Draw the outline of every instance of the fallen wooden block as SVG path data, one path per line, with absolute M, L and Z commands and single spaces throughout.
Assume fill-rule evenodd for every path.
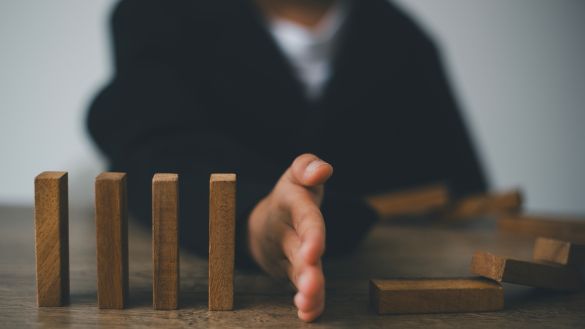
M 540 261 L 556 263 L 561 265 L 578 266 L 585 266 L 585 244 L 580 244 L 547 238 L 537 238 L 533 251 L 533 259 L 536 261 Z
M 585 218 L 583 219 L 565 217 L 541 216 L 507 215 L 498 219 L 497 226 L 499 231 L 523 235 L 538 237 L 544 237 L 567 241 L 585 243 Z
M 518 212 L 522 206 L 522 193 L 518 190 L 513 190 L 511 191 L 492 193 L 477 195 L 464 198 L 456 202 L 446 210 L 442 216 L 443 219 L 448 220 L 457 220 L 488 215 L 494 215 Z
M 501 310 L 504 305 L 504 296 L 502 286 L 496 282 L 481 278 L 456 278 L 452 279 L 410 279 L 370 280 L 370 302 L 375 311 L 380 314 L 442 313 L 471 312 L 481 312 Z
M 419 215 L 447 206 L 449 201 L 449 193 L 447 188 L 442 185 L 432 185 L 434 186 L 422 187 L 404 191 L 388 193 L 384 194 L 367 197 L 366 202 L 377 212 L 380 217 L 385 219 L 407 215 Z
M 178 218 L 179 212 L 178 195 L 179 191 L 178 186 L 178 175 L 158 173 L 154 175 L 152 183 L 152 242 L 153 264 L 153 308 L 159 310 L 170 310 L 178 308 L 179 286 L 179 225 Z
M 212 174 L 210 180 L 209 228 L 209 278 L 208 307 L 210 311 L 233 310 L 233 292 L 235 249 L 235 222 L 236 200 L 236 174 Z
M 106 172 L 101 174 L 96 178 L 95 187 L 96 229 L 97 255 L 97 284 L 98 306 L 103 309 L 121 309 L 125 307 L 128 291 L 128 235 L 126 177 L 125 173 Z
M 574 268 L 551 263 L 544 263 L 518 260 L 501 257 L 486 252 L 478 251 L 474 253 L 471 264 L 471 273 L 485 277 L 500 282 L 505 282 L 553 290 L 578 290 L 583 287 L 583 283 L 578 272 Z
M 68 218 L 68 177 L 66 172 L 44 172 L 35 177 L 35 240 L 36 272 L 37 306 L 42 307 L 62 306 L 69 302 L 69 293 L 70 289 L 69 274 Z

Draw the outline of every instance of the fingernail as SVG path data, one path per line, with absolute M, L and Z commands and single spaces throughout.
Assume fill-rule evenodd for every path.
M 325 161 L 318 159 L 317 160 L 313 160 L 306 168 L 304 175 L 305 179 L 306 178 L 310 175 L 311 175 L 321 166 L 327 164 Z

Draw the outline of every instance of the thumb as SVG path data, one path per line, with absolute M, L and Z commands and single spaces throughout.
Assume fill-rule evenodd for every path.
M 333 174 L 333 167 L 328 163 L 312 154 L 304 154 L 297 157 L 284 175 L 287 180 L 292 183 L 298 185 L 308 188 L 317 187 L 324 184 Z

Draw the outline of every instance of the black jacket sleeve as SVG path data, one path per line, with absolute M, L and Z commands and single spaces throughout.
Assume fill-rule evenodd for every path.
M 222 123 L 209 121 L 191 78 L 180 71 L 184 60 L 181 47 L 183 31 L 178 9 L 161 1 L 121 1 L 114 13 L 112 25 L 114 39 L 116 74 L 114 79 L 97 97 L 91 106 L 88 118 L 88 125 L 91 136 L 110 161 L 112 170 L 128 172 L 129 207 L 133 216 L 149 225 L 151 217 L 150 212 L 151 179 L 155 172 L 173 172 L 180 174 L 180 244 L 205 256 L 208 249 L 208 198 L 209 174 L 216 172 L 234 172 L 238 174 L 237 193 L 238 225 L 237 249 L 245 258 L 244 235 L 246 212 L 271 189 L 271 178 L 276 176 L 280 169 L 273 165 L 270 159 L 245 147 L 221 132 Z
M 196 73 L 185 69 L 190 61 L 197 61 L 197 58 L 187 58 L 183 46 L 187 42 L 197 43 L 185 34 L 192 27 L 186 26 L 181 14 L 186 10 L 179 5 L 184 1 L 124 0 L 115 10 L 112 23 L 116 74 L 112 81 L 96 98 L 91 106 L 88 117 L 88 131 L 110 162 L 111 170 L 128 172 L 129 206 L 131 215 L 150 226 L 151 180 L 154 172 L 172 172 L 180 174 L 180 245 L 207 257 L 208 247 L 208 191 L 209 174 L 216 172 L 234 172 L 238 174 L 237 195 L 236 259 L 239 264 L 250 264 L 245 241 L 247 217 L 254 205 L 269 192 L 284 169 L 272 161 L 269 155 L 262 154 L 223 132 L 222 122 L 211 120 L 208 114 L 211 109 L 201 96 Z M 357 233 L 365 231 L 375 219 L 375 214 L 361 202 L 352 200 L 350 215 L 369 218 L 358 223 L 359 229 L 334 223 L 335 228 L 329 229 L 328 250 L 334 252 L 356 244 L 363 235 Z M 325 216 L 343 213 L 339 207 L 340 203 L 328 196 L 323 206 Z

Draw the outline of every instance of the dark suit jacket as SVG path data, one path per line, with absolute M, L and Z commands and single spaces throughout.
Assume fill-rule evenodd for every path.
M 181 180 L 181 244 L 202 254 L 208 253 L 208 179 L 211 172 L 236 172 L 238 176 L 238 244 L 241 252 L 247 214 L 258 201 L 269 192 L 278 178 L 298 154 L 312 152 L 333 164 L 336 172 L 326 187 L 326 195 L 322 209 L 327 222 L 327 253 L 344 251 L 354 247 L 376 218 L 374 213 L 363 201 L 363 195 L 441 181 L 447 183 L 456 195 L 485 190 L 485 180 L 444 74 L 436 49 L 431 41 L 409 18 L 385 0 L 354 0 L 343 33 L 343 39 L 334 61 L 334 72 L 320 99 L 311 101 L 305 97 L 301 83 L 296 79 L 291 67 L 263 24 L 263 19 L 250 0 L 123 0 L 116 8 L 112 19 L 116 75 L 94 100 L 88 116 L 89 131 L 99 147 L 109 159 L 113 170 L 128 172 L 129 209 L 140 220 L 150 224 L 150 185 L 153 172 L 178 172 Z

